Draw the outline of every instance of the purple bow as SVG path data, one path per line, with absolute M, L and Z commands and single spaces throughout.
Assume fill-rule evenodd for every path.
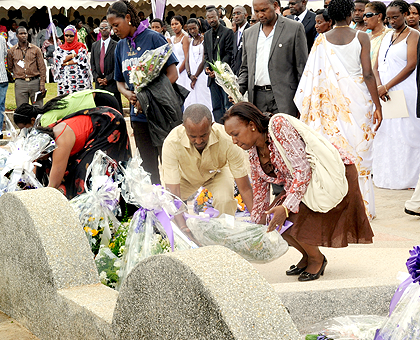
M 209 215 L 207 216 L 197 215 L 193 215 L 185 213 L 184 212 L 184 217 L 189 218 L 195 218 L 208 222 L 210 221 L 210 218 L 214 218 L 218 216 L 219 215 L 219 211 L 217 209 L 210 207 L 205 210 L 205 215 Z
M 127 39 L 131 45 L 134 50 L 136 47 L 136 45 L 134 39 L 146 29 L 149 27 L 149 22 L 146 18 L 146 20 L 140 22 L 140 24 L 137 28 L 132 37 L 128 36 Z

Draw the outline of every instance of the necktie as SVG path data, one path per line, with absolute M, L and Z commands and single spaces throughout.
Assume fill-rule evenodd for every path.
M 104 65 L 105 49 L 105 45 L 103 41 L 100 54 L 100 69 L 102 74 L 104 74 Z
M 295 20 L 299 22 L 300 21 L 298 15 L 297 17 L 296 15 Z
M 241 41 L 242 32 L 240 30 L 238 33 L 238 37 L 237 46 L 239 46 Z

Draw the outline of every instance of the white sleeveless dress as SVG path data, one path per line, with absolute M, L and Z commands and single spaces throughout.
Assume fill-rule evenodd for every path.
M 212 106 L 210 89 L 207 86 L 207 77 L 203 69 L 197 80 L 193 90 L 190 86 L 191 82 L 189 82 L 187 89 L 191 91 L 184 104 L 184 109 L 193 104 L 202 104 L 208 107 L 211 113 L 212 111 Z M 203 59 L 204 51 L 204 47 L 203 42 L 196 46 L 193 45 L 193 41 L 191 41 L 189 51 L 189 57 L 190 71 L 193 76 L 196 72 Z
M 389 189 L 400 189 L 415 188 L 419 178 L 420 168 L 420 120 L 416 116 L 417 89 L 416 76 L 416 69 L 406 79 L 387 91 L 403 90 L 405 96 L 409 117 L 405 118 L 396 118 L 383 120 L 374 140 L 374 159 L 373 164 L 374 182 L 376 186 Z M 378 55 L 378 69 L 382 85 L 385 84 L 397 75 L 407 65 L 407 38 L 400 42 L 390 46 L 393 32 L 389 32 L 383 39 Z
M 176 82 L 177 84 L 182 86 L 186 88 L 186 89 L 190 89 L 189 84 L 190 81 L 185 70 L 185 68 L 180 74 L 179 69 L 180 65 L 182 64 L 185 58 L 183 48 L 183 44 L 182 46 L 183 39 L 189 39 L 184 35 L 179 43 L 174 43 L 175 39 L 175 35 L 171 37 L 171 41 L 173 46 L 173 52 L 178 60 L 179 62 L 177 66 L 178 74 L 178 78 Z
M 373 145 L 374 134 L 372 130 L 373 121 L 372 117 L 374 108 L 370 94 L 363 80 L 360 55 L 361 47 L 357 31 L 353 39 L 347 45 L 336 45 L 329 42 L 322 33 L 317 38 L 311 51 L 295 96 L 295 102 L 301 113 L 301 120 L 319 132 L 331 142 L 353 156 L 358 173 L 358 179 L 360 190 L 362 194 L 368 218 L 373 219 L 375 215 L 374 193 L 372 177 Z

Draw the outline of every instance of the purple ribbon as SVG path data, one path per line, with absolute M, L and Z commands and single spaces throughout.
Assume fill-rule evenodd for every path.
M 184 212 L 184 217 L 189 218 L 195 218 L 208 222 L 210 221 L 210 218 L 214 218 L 218 216 L 219 215 L 219 211 L 217 209 L 209 207 L 205 210 L 205 214 L 209 216 L 207 216 L 193 215 L 185 213 Z
M 136 232 L 134 233 L 139 233 L 140 229 L 143 225 L 145 221 L 147 212 L 147 210 L 141 207 L 135 212 L 135 213 L 133 217 L 134 220 L 138 215 L 140 215 L 138 218 L 137 225 L 134 231 Z M 143 229 L 142 230 L 143 232 Z
M 163 210 L 159 211 L 161 212 L 156 213 L 156 216 L 164 228 L 165 231 L 168 238 L 169 239 L 172 251 L 174 251 L 174 238 L 173 229 L 171 223 L 171 219 L 167 213 Z
M 136 43 L 135 45 L 134 39 L 146 29 L 149 27 L 149 22 L 146 18 L 146 20 L 140 22 L 140 24 L 137 28 L 132 37 L 128 36 L 127 35 L 127 39 L 131 45 L 134 50 L 136 47 Z
M 414 282 L 420 283 L 420 246 L 416 246 L 412 248 L 414 249 L 409 251 L 410 255 L 411 255 L 408 259 L 406 263 L 407 268 L 410 275 L 405 281 L 400 284 L 391 300 L 390 306 L 390 310 L 389 315 L 391 315 L 396 306 L 404 292 L 411 283 Z
M 287 220 L 286 220 L 280 230 L 279 231 L 280 226 L 276 228 L 277 232 L 278 230 L 280 234 L 282 234 L 293 225 L 293 223 Z

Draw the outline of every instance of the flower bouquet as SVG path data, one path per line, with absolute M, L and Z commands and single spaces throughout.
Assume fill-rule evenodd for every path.
M 346 340 L 354 339 L 363 340 L 372 340 L 375 335 L 376 329 L 383 324 L 385 317 L 372 315 L 356 315 L 350 316 L 338 317 L 330 319 L 314 325 L 310 328 L 317 332 L 321 332 L 318 334 L 310 334 L 306 335 L 305 340 L 331 340 L 335 339 Z
M 194 205 L 194 212 L 197 214 L 201 213 L 199 212 L 204 212 L 208 207 L 212 207 L 213 196 L 211 192 L 210 192 L 205 188 L 203 188 L 195 198 Z
M 117 230 L 119 223 L 115 216 L 118 212 L 119 206 L 120 192 L 119 185 L 122 179 L 121 173 L 119 173 L 117 163 L 99 149 L 95 154 L 93 159 L 87 170 L 85 184 L 85 193 L 81 194 L 70 200 L 70 204 L 76 212 L 89 240 L 94 255 L 98 252 L 100 243 L 107 245 L 111 237 L 111 228 Z
M 48 135 L 40 132 L 33 128 L 30 132 L 26 130 L 7 144 L 8 150 L 1 148 L 0 155 L 0 196 L 5 193 L 26 189 L 40 188 L 44 186 L 36 179 L 33 171 L 36 164 L 36 160 L 52 152 L 56 147 L 55 141 Z
M 413 250 L 410 250 L 410 256 L 406 264 L 410 276 L 399 286 L 390 303 L 390 314 L 382 328 L 377 331 L 374 340 L 409 340 L 420 339 L 420 246 L 415 246 Z
M 183 250 L 197 248 L 195 244 L 187 238 L 171 220 L 176 215 L 186 211 L 186 206 L 181 200 L 167 191 L 161 185 L 151 185 L 150 175 L 141 166 L 141 159 L 137 150 L 137 155 L 128 162 L 126 168 L 123 169 L 124 177 L 122 184 L 122 194 L 126 202 L 135 205 L 139 208 L 134 215 L 129 225 L 121 267 L 119 271 L 119 283 L 117 288 L 119 288 L 127 276 L 138 262 L 150 256 L 176 250 Z
M 232 98 L 234 103 L 237 103 L 241 101 L 245 101 L 245 99 L 240 93 L 236 75 L 233 72 L 230 67 L 227 63 L 220 60 L 220 56 L 218 53 L 218 59 L 214 63 L 208 62 L 212 69 L 215 73 L 215 80 L 218 85 Z
M 129 81 L 134 85 L 135 92 L 139 92 L 158 76 L 172 53 L 172 45 L 166 44 L 156 49 L 144 52 L 140 58 L 139 62 L 137 66 L 129 67 L 130 75 Z
M 232 216 L 224 214 L 217 218 L 213 218 L 203 213 L 199 216 L 194 216 L 188 215 L 187 224 L 195 240 L 204 246 L 215 245 L 222 245 L 237 253 L 250 262 L 267 263 L 276 259 L 285 254 L 288 249 L 288 244 L 276 230 L 267 234 L 267 226 L 237 220 Z

